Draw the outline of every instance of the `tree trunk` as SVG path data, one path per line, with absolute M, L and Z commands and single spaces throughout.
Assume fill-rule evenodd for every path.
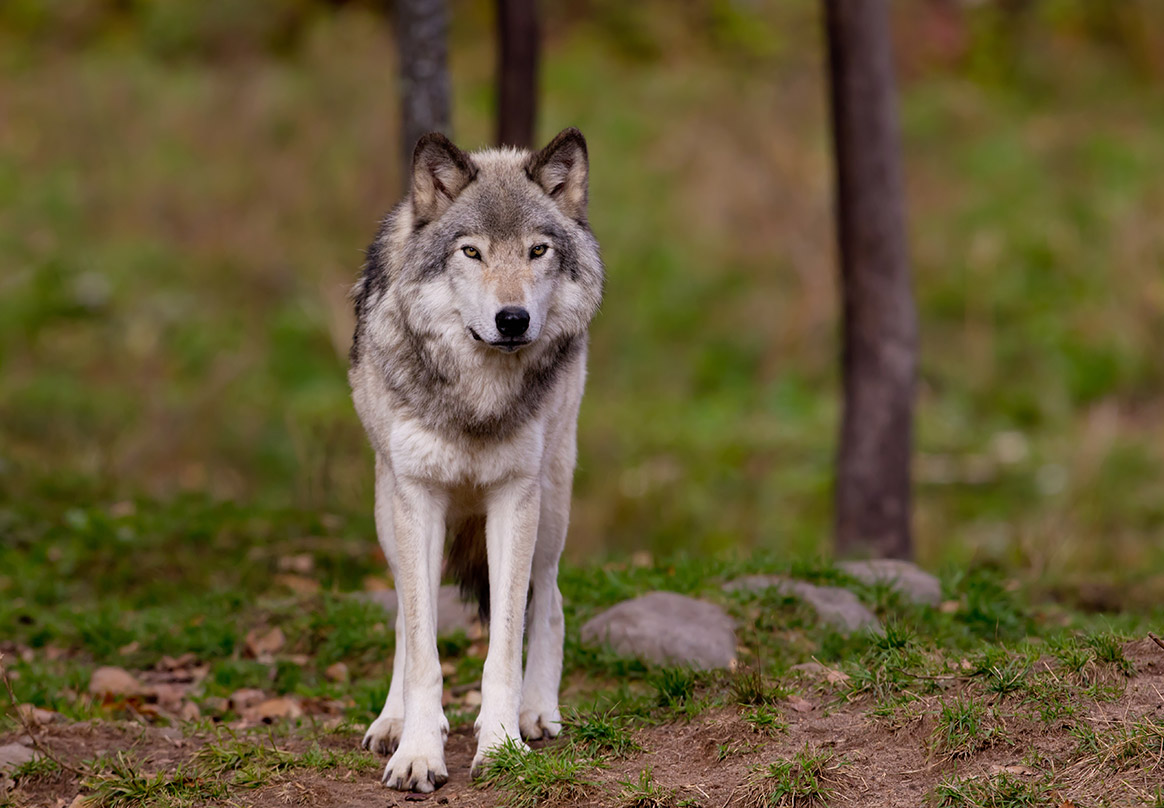
M 499 53 L 498 72 L 498 93 L 499 97 L 497 139 L 498 145 L 509 145 L 527 148 L 532 147 L 536 117 L 539 37 L 536 0 L 498 0 L 497 8 Z
M 837 467 L 835 535 L 837 554 L 905 558 L 912 557 L 910 460 L 917 347 L 917 324 L 908 266 L 900 143 L 887 0 L 825 0 L 831 84 L 831 104 L 836 164 L 836 195 L 843 306 L 843 340 L 842 359 L 844 402 Z
M 396 22 L 400 70 L 401 119 L 403 168 L 402 183 L 406 193 L 409 188 L 412 156 L 416 143 L 422 135 L 433 131 L 450 132 L 450 87 L 447 63 L 447 41 L 448 15 L 445 0 L 396 0 Z

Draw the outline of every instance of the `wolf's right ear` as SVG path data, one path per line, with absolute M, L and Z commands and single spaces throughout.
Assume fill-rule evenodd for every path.
M 415 223 L 421 225 L 439 218 L 476 175 L 476 169 L 470 158 L 441 133 L 433 132 L 420 137 L 414 150 L 412 163 L 411 194 Z

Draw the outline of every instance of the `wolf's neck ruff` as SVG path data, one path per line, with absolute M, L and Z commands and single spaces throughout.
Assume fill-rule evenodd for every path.
M 489 349 L 476 346 L 449 345 L 444 334 L 418 331 L 403 319 L 397 326 L 398 337 L 375 353 L 387 385 L 402 410 L 431 430 L 452 438 L 467 437 L 477 440 L 505 440 L 537 414 L 558 378 L 579 356 L 586 343 L 585 335 L 565 334 L 529 346 L 515 354 L 489 354 Z M 465 353 L 471 354 L 476 361 L 465 362 Z M 483 365 L 488 365 L 486 374 L 480 372 Z

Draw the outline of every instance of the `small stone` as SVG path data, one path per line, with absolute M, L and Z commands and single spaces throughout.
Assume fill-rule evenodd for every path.
M 736 644 L 733 621 L 720 606 L 671 592 L 656 591 L 618 604 L 598 614 L 582 627 L 582 641 L 591 645 L 606 644 L 622 655 L 642 658 L 659 664 L 686 665 L 705 670 L 731 667 L 735 659 Z
M 89 693 L 100 696 L 135 696 L 144 694 L 144 689 L 135 677 L 122 668 L 109 666 L 104 666 L 96 669 L 92 674 L 89 685 Z
M 344 662 L 337 662 L 328 666 L 325 670 L 325 676 L 328 680 L 341 683 L 349 681 L 350 677 L 350 673 L 348 668 Z
M 875 559 L 842 562 L 837 565 L 840 570 L 866 584 L 885 583 L 912 602 L 924 605 L 937 606 L 941 601 L 941 584 L 937 578 L 914 564 L 906 561 L 893 559 Z
M 14 770 L 24 764 L 34 760 L 41 755 L 30 748 L 21 744 L 13 743 L 0 746 L 0 774 L 4 774 Z
M 814 610 L 821 621 L 846 634 L 865 629 L 878 633 L 883 631 L 875 615 L 851 592 L 843 588 L 817 586 L 806 582 L 773 575 L 749 575 L 727 582 L 722 588 L 727 591 L 776 589 L 783 594 L 802 600 Z
M 468 707 L 479 707 L 482 702 L 482 696 L 480 690 L 470 690 L 463 696 L 463 704 Z

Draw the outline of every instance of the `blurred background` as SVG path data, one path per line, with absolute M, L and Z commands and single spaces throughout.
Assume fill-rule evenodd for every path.
M 0 7 L 0 533 L 37 508 L 43 524 L 81 531 L 99 513 L 127 513 L 150 502 L 180 502 L 193 528 L 169 533 L 191 553 L 210 530 L 192 514 L 229 506 L 232 513 L 300 511 L 318 515 L 315 534 L 341 533 L 374 544 L 371 516 L 372 459 L 349 399 L 345 370 L 353 319 L 346 296 L 380 216 L 398 200 L 400 140 L 391 4 L 356 0 L 153 2 L 146 0 L 6 0 Z M 917 557 L 925 565 L 988 561 L 1037 577 L 1164 580 L 1164 87 L 1164 4 L 1148 0 L 900 0 L 893 5 L 911 247 L 922 343 L 915 466 Z M 829 553 L 832 527 L 832 475 L 839 410 L 836 259 L 822 10 L 816 0 L 591 0 L 543 4 L 539 142 L 572 124 L 590 141 L 592 222 L 609 268 L 606 301 L 593 327 L 588 393 L 583 406 L 570 555 L 760 550 L 801 555 Z M 494 3 L 452 1 L 450 44 L 454 140 L 466 149 L 489 145 L 494 133 Z M 286 538 L 236 518 L 233 530 Z

